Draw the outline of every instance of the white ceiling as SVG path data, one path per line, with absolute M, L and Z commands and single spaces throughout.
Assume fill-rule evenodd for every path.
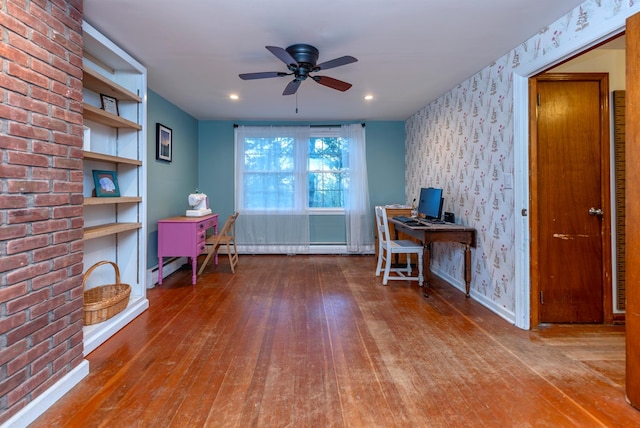
M 471 76 L 580 4 L 582 0 L 327 0 L 320 1 L 260 0 L 84 0 L 85 19 L 101 31 L 147 67 L 149 88 L 196 118 L 203 120 L 405 120 L 428 103 Z M 330 89 L 309 79 L 303 82 L 296 95 L 281 95 L 291 76 L 247 81 L 241 80 L 237 74 L 267 71 L 287 71 L 286 66 L 265 48 L 268 44 L 284 48 L 295 43 L 312 44 L 320 50 L 319 63 L 346 55 L 355 56 L 358 62 L 317 73 L 352 83 L 353 87 L 345 93 Z M 366 93 L 375 96 L 371 102 L 363 100 Z M 228 96 L 234 92 L 240 99 L 232 102 Z

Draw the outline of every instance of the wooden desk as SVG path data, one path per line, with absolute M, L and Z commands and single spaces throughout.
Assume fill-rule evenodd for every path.
M 440 224 L 430 224 L 427 226 L 409 226 L 390 217 L 388 222 L 393 223 L 396 230 L 404 233 L 418 239 L 423 243 L 424 249 L 424 262 L 423 266 L 425 281 L 425 287 L 428 286 L 428 282 L 430 270 L 431 246 L 432 242 L 449 242 L 464 244 L 464 255 L 465 261 L 464 272 L 464 276 L 466 287 L 466 297 L 470 297 L 471 268 L 471 247 L 476 247 L 476 231 L 474 228 L 450 223 Z
M 217 235 L 218 223 L 218 214 L 209 214 L 209 215 L 198 217 L 192 217 L 180 216 L 163 219 L 158 221 L 158 284 L 162 285 L 162 273 L 163 257 L 171 256 L 190 257 L 192 266 L 192 284 L 196 285 L 196 279 L 197 257 L 205 252 L 206 248 L 206 231 L 212 227 Z

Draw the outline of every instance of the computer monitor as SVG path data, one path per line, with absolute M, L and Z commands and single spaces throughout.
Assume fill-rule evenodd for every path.
M 427 219 L 433 220 L 434 219 L 438 220 L 441 218 L 443 202 L 442 189 L 429 187 L 430 188 L 421 188 L 418 209 L 418 213 L 422 215 Z

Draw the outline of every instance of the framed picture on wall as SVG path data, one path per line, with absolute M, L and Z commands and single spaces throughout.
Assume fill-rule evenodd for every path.
M 172 161 L 172 129 L 165 126 L 157 122 L 156 127 L 156 135 L 157 139 L 156 150 L 156 159 L 165 161 L 170 162 Z
M 100 170 L 92 170 L 95 188 L 95 197 L 120 197 L 120 192 L 117 179 L 117 175 L 116 171 Z

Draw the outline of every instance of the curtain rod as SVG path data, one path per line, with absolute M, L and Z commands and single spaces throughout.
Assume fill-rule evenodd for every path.
M 315 128 L 324 128 L 335 127 L 339 127 L 342 125 L 309 125 L 310 127 Z M 238 128 L 239 125 L 237 124 L 233 124 L 233 128 Z M 360 124 L 364 128 L 366 124 L 364 122 Z

